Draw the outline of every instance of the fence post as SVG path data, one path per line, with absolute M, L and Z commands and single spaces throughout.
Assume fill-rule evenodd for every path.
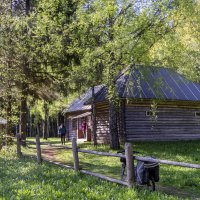
M 79 170 L 79 160 L 78 155 L 77 142 L 75 137 L 73 137 L 72 140 L 72 148 L 73 152 L 74 164 L 74 170 L 77 171 Z
M 19 133 L 16 134 L 17 140 L 17 156 L 20 157 L 21 157 L 22 154 L 21 149 L 21 137 Z
M 36 142 L 37 156 L 37 160 L 38 164 L 41 164 L 42 160 L 41 153 L 40 140 L 40 139 L 39 135 L 36 135 Z
M 133 153 L 132 144 L 130 143 L 125 143 L 125 151 L 126 161 L 127 175 L 127 179 L 128 187 L 132 187 L 134 182 L 134 170 L 133 157 Z

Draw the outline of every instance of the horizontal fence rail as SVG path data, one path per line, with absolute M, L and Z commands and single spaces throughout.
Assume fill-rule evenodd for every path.
M 126 156 L 122 154 L 118 154 L 106 152 L 101 152 L 89 150 L 78 149 L 78 153 L 79 152 L 85 153 L 98 155 L 105 156 L 115 157 L 126 158 Z
M 156 159 L 150 158 L 139 156 L 133 156 L 134 159 L 140 161 L 155 162 L 157 163 L 170 165 L 179 166 L 189 168 L 193 168 L 200 169 L 200 165 L 198 164 L 194 164 L 183 162 L 179 162 L 167 160 Z M 89 150 L 78 149 L 78 153 L 79 152 L 85 153 L 98 155 L 103 156 L 118 157 L 122 158 L 126 158 L 126 156 L 122 154 L 117 154 L 105 152 L 101 152 Z
M 149 158 L 138 156 L 134 156 L 135 159 L 140 161 L 155 162 L 163 164 L 178 166 L 189 168 L 191 168 L 200 169 L 200 165 L 198 164 L 192 164 L 183 162 L 179 162 L 167 160 L 163 160 L 157 159 Z
M 128 183 L 127 182 L 112 178 L 108 177 L 104 175 L 92 172 L 85 170 L 80 170 L 81 173 L 86 174 L 92 176 L 98 177 L 98 178 L 106 180 L 111 182 L 116 183 L 123 185 L 128 186 Z

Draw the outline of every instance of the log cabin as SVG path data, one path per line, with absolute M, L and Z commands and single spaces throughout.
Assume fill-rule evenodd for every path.
M 91 141 L 92 119 L 91 121 L 91 105 L 87 104 L 88 105 L 84 104 L 92 97 L 92 90 L 90 87 L 83 95 L 76 99 L 63 111 L 64 117 L 64 121 L 67 131 L 67 137 L 69 141 L 70 139 L 71 141 L 72 137 L 77 137 L 75 138 L 83 140 L 87 141 Z M 94 87 L 94 93 L 96 94 L 100 91 L 103 86 L 101 85 Z M 85 135 L 84 132 L 82 125 L 85 120 L 86 124 L 86 126 Z
M 116 80 L 116 88 L 120 101 L 120 105 L 118 109 L 118 132 L 120 140 L 122 143 L 126 141 L 163 141 L 186 140 L 191 140 L 200 139 L 200 84 L 190 81 L 183 76 L 172 69 L 159 67 L 132 66 L 130 69 L 126 70 L 119 75 Z M 107 95 L 107 90 L 106 86 L 101 86 L 95 94 L 96 120 L 97 125 L 96 130 L 98 143 L 109 143 L 109 105 Z M 86 110 L 76 110 L 77 114 L 80 118 L 82 113 L 87 113 L 90 117 L 91 107 L 91 97 L 87 96 L 83 104 L 84 106 L 88 106 Z

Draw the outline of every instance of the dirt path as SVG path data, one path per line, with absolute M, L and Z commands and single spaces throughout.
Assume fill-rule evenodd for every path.
M 55 158 L 56 153 L 57 155 L 56 149 L 54 149 L 49 147 L 47 148 L 42 149 L 42 156 L 45 156 L 43 157 L 50 160 L 54 160 Z

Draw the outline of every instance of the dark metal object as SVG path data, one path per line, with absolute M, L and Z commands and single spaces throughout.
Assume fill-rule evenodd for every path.
M 159 180 L 159 163 L 146 161 L 137 161 L 144 165 L 144 173 L 143 175 L 145 180 L 143 184 L 139 184 L 137 178 L 138 180 L 138 176 L 137 171 L 139 166 L 137 163 L 137 166 L 132 170 L 135 172 L 136 184 L 141 185 L 146 185 L 151 188 L 152 191 L 155 191 L 156 187 L 155 182 L 158 182 Z M 126 172 L 126 159 L 124 158 L 120 158 L 121 166 L 121 170 L 120 172 L 121 176 L 121 180 L 125 180 L 127 175 Z M 116 152 L 118 153 L 124 153 L 124 150 L 120 151 Z M 132 152 L 134 153 L 138 153 L 140 152 L 134 151 Z M 149 158 L 151 157 L 146 157 Z

